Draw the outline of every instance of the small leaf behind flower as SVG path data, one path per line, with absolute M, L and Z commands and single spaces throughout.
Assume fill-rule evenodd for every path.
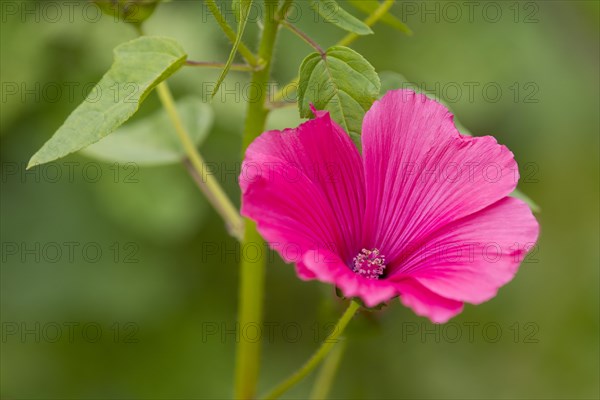
M 312 7 L 317 13 L 327 21 L 344 30 L 360 35 L 374 34 L 370 27 L 340 7 L 338 3 L 334 0 L 313 0 Z
M 526 195 L 518 189 L 516 189 L 509 195 L 512 197 L 519 199 L 523 201 L 530 207 L 533 212 L 540 213 L 541 211 L 541 207 L 536 203 L 528 196 Z
M 317 53 L 313 53 L 305 58 L 300 68 L 298 94 L 298 104 L 301 117 L 309 117 L 313 114 L 310 107 L 312 103 L 318 110 L 326 110 L 330 112 L 333 119 L 343 127 L 356 142 L 360 135 L 364 115 L 378 97 L 380 90 L 380 80 L 372 65 L 358 53 L 346 47 L 335 46 L 328 49 L 324 57 Z
M 120 127 L 112 134 L 82 150 L 85 155 L 105 161 L 114 161 L 122 163 L 133 162 L 141 166 L 165 165 L 181 161 L 185 156 L 185 152 L 178 138 L 172 123 L 164 109 L 160 109 L 153 114 L 139 121 Z M 177 101 L 176 107 L 193 141 L 197 146 L 207 137 L 214 118 L 212 108 L 196 97 L 187 97 Z
M 171 75 L 184 64 L 187 55 L 178 43 L 168 38 L 147 36 L 118 45 L 114 50 L 114 63 L 86 98 L 69 116 L 64 123 L 55 133 L 29 161 L 28 168 L 58 159 L 96 142 L 111 133 L 133 115 L 150 92 L 156 85 Z

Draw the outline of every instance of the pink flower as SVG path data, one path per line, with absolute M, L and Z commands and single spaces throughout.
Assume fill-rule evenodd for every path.
M 478 304 L 493 298 L 500 287 L 512 279 L 526 254 L 536 242 L 539 230 L 537 222 L 526 203 L 507 196 L 515 189 L 518 179 L 518 169 L 512 153 L 492 137 L 471 137 L 460 135 L 453 123 L 453 117 L 444 106 L 422 95 L 405 89 L 389 92 L 368 111 L 362 125 L 362 156 L 344 130 L 330 119 L 327 112 L 315 112 L 316 117 L 294 129 L 265 132 L 248 147 L 240 178 L 242 193 L 242 214 L 256 221 L 259 232 L 286 262 L 295 262 L 298 276 L 306 280 L 316 279 L 336 285 L 346 297 L 359 297 L 369 308 L 398 296 L 403 304 L 434 322 L 442 323 L 461 312 L 465 302 Z

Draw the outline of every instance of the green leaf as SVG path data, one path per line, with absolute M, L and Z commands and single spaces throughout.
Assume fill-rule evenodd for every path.
M 386 93 L 387 91 L 397 89 L 410 89 L 416 92 L 425 94 L 442 104 L 452 112 L 452 110 L 446 102 L 436 97 L 429 93 L 423 91 L 416 85 L 410 82 L 402 75 L 398 73 L 389 71 L 380 72 L 380 76 L 382 87 L 382 95 Z M 541 210 L 540 206 L 519 190 L 517 188 L 509 195 L 522 200 L 529 205 L 534 212 L 540 212 Z M 471 132 L 454 116 L 454 124 L 462 135 L 473 136 Z
M 312 8 L 327 21 L 344 30 L 360 35 L 374 34 L 370 27 L 340 7 L 335 0 L 313 0 L 312 4 Z
M 238 24 L 237 35 L 225 66 L 218 79 L 215 87 L 211 95 L 212 99 L 217 93 L 222 83 L 229 71 L 233 62 L 239 46 L 250 14 L 250 10 L 253 0 L 235 0 L 234 7 L 238 12 Z
M 143 37 L 118 45 L 114 50 L 114 63 L 87 97 L 69 116 L 65 122 L 29 161 L 28 168 L 63 157 L 98 141 L 112 132 L 126 121 L 138 110 L 140 105 L 154 87 L 182 66 L 187 56 L 181 46 L 172 39 L 157 37 Z
M 415 85 L 410 82 L 401 74 L 396 72 L 390 71 L 381 71 L 379 75 L 381 83 L 381 95 L 383 96 L 386 92 L 390 90 L 401 89 L 411 89 L 416 91 Z
M 298 94 L 298 104 L 301 117 L 309 118 L 312 114 L 310 107 L 311 103 L 318 109 L 329 111 L 333 119 L 341 125 L 351 136 L 356 143 L 359 139 L 364 115 L 378 97 L 380 90 L 380 80 L 372 65 L 358 53 L 346 47 L 335 46 L 328 49 L 324 57 L 317 53 L 313 53 L 305 58 L 300 68 Z
M 185 157 L 185 152 L 178 138 L 172 123 L 167 113 L 163 108 L 153 114 L 139 121 L 120 127 L 112 134 L 82 150 L 85 155 L 102 160 L 124 163 L 131 162 L 141 166 L 161 165 L 179 162 Z M 196 97 L 187 97 L 177 101 L 177 109 L 194 143 L 198 146 L 208 135 L 214 116 L 212 108 Z
M 399 31 L 404 33 L 410 36 L 413 34 L 412 30 L 404 23 L 399 19 L 388 12 L 380 19 L 381 22 L 386 24 L 394 28 Z M 352 5 L 359 10 L 369 14 L 373 13 L 380 5 L 379 1 L 375 0 L 348 0 Z
M 156 7 L 161 0 L 93 0 L 103 13 L 113 16 L 124 22 L 139 26 L 152 15 Z

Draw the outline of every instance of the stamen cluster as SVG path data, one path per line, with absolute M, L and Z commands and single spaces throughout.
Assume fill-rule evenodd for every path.
M 363 248 L 361 252 L 357 256 L 353 258 L 353 271 L 358 274 L 368 279 L 378 279 L 383 274 L 386 267 L 385 262 L 385 256 L 381 255 L 379 249 L 368 250 Z

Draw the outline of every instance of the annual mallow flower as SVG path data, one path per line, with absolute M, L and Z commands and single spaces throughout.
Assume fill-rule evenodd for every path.
M 507 196 L 515 189 L 518 179 L 518 169 L 512 153 L 492 137 L 469 137 L 459 133 L 448 110 L 436 101 L 408 90 L 389 91 L 366 112 L 362 126 L 362 155 L 347 133 L 323 111 L 315 111 L 316 117 L 293 129 L 265 132 L 248 147 L 240 178 L 242 193 L 242 214 L 254 220 L 260 233 L 285 261 L 295 263 L 298 276 L 305 280 L 315 279 L 336 285 L 346 297 L 358 297 L 369 308 L 398 296 L 403 304 L 434 322 L 442 323 L 461 312 L 465 303 L 479 304 L 495 296 L 499 288 L 511 280 L 525 256 L 537 240 L 539 227 L 529 207 L 523 201 Z

